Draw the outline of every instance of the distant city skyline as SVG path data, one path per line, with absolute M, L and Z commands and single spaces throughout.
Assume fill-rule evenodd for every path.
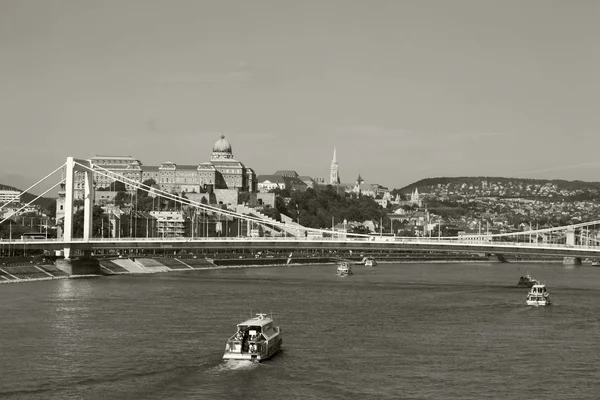
M 209 159 L 215 140 L 224 133 L 232 145 L 235 158 L 262 175 L 284 168 L 328 181 L 334 146 L 342 182 L 353 182 L 359 174 L 367 181 L 398 189 L 425 177 L 482 176 L 599 181 L 600 75 L 599 23 L 600 3 L 589 1 L 403 0 L 311 0 L 300 3 L 282 0 L 163 1 L 135 0 L 84 2 L 73 0 L 3 0 L 0 4 L 0 48 L 4 57 L 0 67 L 0 183 L 24 189 L 63 163 L 67 156 L 90 158 L 97 155 L 130 155 L 151 166 L 170 161 L 180 164 L 197 164 Z

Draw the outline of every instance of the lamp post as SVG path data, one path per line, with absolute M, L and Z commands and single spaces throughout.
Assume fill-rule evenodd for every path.
M 300 237 L 300 213 L 297 202 L 295 205 L 297 210 L 297 218 L 298 230 L 297 237 Z
M 12 220 L 9 220 L 9 237 L 8 252 L 10 258 L 11 256 L 11 251 L 12 233 Z
M 130 193 L 130 219 L 129 224 L 130 222 L 129 229 L 129 236 L 130 238 L 133 237 L 133 195 L 134 194 Z

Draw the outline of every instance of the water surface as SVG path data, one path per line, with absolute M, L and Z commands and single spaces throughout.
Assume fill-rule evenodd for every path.
M 228 269 L 0 285 L 0 349 L 0 398 L 13 399 L 239 399 L 262 398 L 287 399 L 597 399 L 600 392 L 598 338 L 600 323 L 600 267 L 568 267 L 558 264 L 441 263 L 437 264 L 380 264 L 374 268 L 354 266 L 355 276 L 337 277 L 334 265 Z M 221 361 L 226 339 L 234 332 L 237 323 L 258 311 L 272 313 L 283 332 L 285 350 L 263 364 Z M 544 308 L 524 306 L 527 289 L 515 287 L 520 276 L 528 272 L 548 285 L 554 305 Z

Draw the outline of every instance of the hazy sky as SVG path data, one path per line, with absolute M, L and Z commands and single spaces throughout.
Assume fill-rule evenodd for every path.
M 0 0 L 0 183 L 14 184 L 23 189 L 63 163 L 67 156 L 86 158 L 96 155 L 130 155 L 151 166 L 169 160 L 183 165 L 209 161 L 213 143 L 224 133 L 233 146 L 234 157 L 262 175 L 280 169 L 294 169 L 301 174 L 328 179 L 333 149 L 336 145 L 342 182 L 354 181 L 359 172 L 366 181 L 398 188 L 423 178 L 441 176 L 490 176 L 600 180 L 600 0 L 470 0 L 336 0 L 186 0 Z

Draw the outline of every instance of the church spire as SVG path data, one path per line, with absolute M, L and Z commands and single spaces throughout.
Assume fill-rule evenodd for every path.
M 341 181 L 339 175 L 339 168 L 337 160 L 336 148 L 334 146 L 333 157 L 330 168 L 330 184 L 339 184 Z

